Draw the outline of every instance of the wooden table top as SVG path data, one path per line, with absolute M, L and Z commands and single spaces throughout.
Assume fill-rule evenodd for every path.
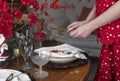
M 88 63 L 84 64 L 84 65 L 73 68 L 61 69 L 49 68 L 43 67 L 43 71 L 44 70 L 49 72 L 49 76 L 45 78 L 40 79 L 42 78 L 36 78 L 35 77 L 36 81 L 87 81 L 89 75 L 90 69 L 90 61 L 89 59 Z M 12 69 L 19 70 L 22 65 L 24 64 L 23 60 L 19 60 L 19 62 L 17 65 L 15 61 L 13 61 L 8 65 L 8 69 Z M 29 64 L 33 66 L 33 69 L 32 70 L 28 70 L 29 73 L 33 76 L 34 76 L 34 72 L 38 71 L 39 69 L 39 67 L 38 66 L 34 64 L 30 61 Z
M 51 68 L 43 67 L 43 71 L 44 70 L 49 72 L 49 76 L 45 78 L 40 79 L 42 78 L 36 78 L 35 77 L 36 81 L 87 81 L 90 71 L 90 60 L 88 60 L 88 62 L 86 64 L 79 66 L 71 68 L 63 69 L 59 69 Z M 8 65 L 8 69 L 12 69 L 19 70 L 22 65 L 24 64 L 23 59 L 20 58 L 19 62 L 20 63 L 16 64 L 16 61 L 12 60 L 14 61 L 10 61 L 12 62 Z M 31 62 L 31 59 L 29 63 L 29 64 L 33 66 L 33 69 L 32 70 L 28 70 L 29 73 L 33 76 L 34 76 L 34 73 L 39 70 L 39 67 Z M 57 43 L 54 42 L 55 46 L 56 45 L 62 44 L 58 42 Z M 37 42 L 38 41 L 34 41 L 35 45 L 34 43 L 35 46 L 39 44 L 35 42 Z M 51 44 L 53 43 L 48 43 Z

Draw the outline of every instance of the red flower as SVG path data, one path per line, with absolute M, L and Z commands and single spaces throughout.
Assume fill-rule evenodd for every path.
M 12 30 L 11 26 L 7 25 L 1 23 L 0 26 L 0 34 L 2 34 L 7 38 L 12 37 Z
M 38 31 L 40 32 L 36 32 L 35 35 L 36 38 L 41 41 L 45 39 L 46 35 L 43 31 Z
M 24 5 L 28 5 L 28 2 L 31 0 L 21 0 L 21 3 Z
M 17 8 L 13 8 L 11 12 L 15 17 L 16 15 L 16 18 L 20 19 L 22 16 L 22 12 Z
M 42 4 L 40 4 L 40 10 L 43 11 L 48 7 L 48 3 L 47 0 Z
M 12 36 L 13 31 L 18 31 L 27 25 L 30 25 L 32 26 L 35 25 L 37 22 L 40 22 L 40 21 L 38 21 L 38 19 L 37 16 L 41 17 L 41 14 L 42 16 L 46 16 L 49 17 L 50 20 L 53 22 L 55 19 L 51 17 L 49 17 L 49 13 L 47 11 L 50 7 L 51 9 L 60 9 L 63 8 L 63 9 L 66 9 L 72 7 L 73 5 L 62 6 L 62 5 L 58 4 L 58 2 L 59 0 L 51 0 L 51 3 L 48 3 L 49 0 L 44 0 L 43 3 L 40 4 L 37 2 L 37 0 L 20 0 L 21 1 L 21 3 L 20 2 L 21 6 L 20 7 L 15 7 L 10 2 L 11 6 L 9 7 L 9 3 L 7 2 L 8 0 L 0 0 L 0 34 L 4 34 L 5 37 L 8 38 Z M 43 29 L 42 27 L 44 27 L 44 21 L 43 21 L 43 23 L 38 23 L 39 26 L 40 26 L 41 28 L 40 28 L 41 29 L 39 32 L 36 33 L 36 35 L 38 39 L 41 40 L 45 38 L 45 33 L 41 32 Z M 27 9 L 29 9 L 29 11 L 27 12 L 27 15 L 24 14 L 24 16 L 21 11 L 20 8 L 22 8 L 24 5 L 25 7 L 29 7 Z M 18 25 L 15 25 L 18 24 L 19 22 L 22 23 L 22 27 L 18 27 Z M 34 10 L 34 13 L 31 13 L 30 10 Z M 13 0 L 13 3 L 16 2 L 16 0 Z M 39 18 L 39 19 L 43 19 L 44 20 L 43 17 L 42 18 Z M 39 12 L 37 10 L 39 10 Z M 36 11 L 37 11 L 37 14 Z M 38 14 L 38 13 L 40 13 Z M 24 12 L 24 11 L 23 12 Z M 20 25 L 21 26 L 21 25 Z
M 8 26 L 4 27 L 6 29 L 4 29 L 2 34 L 7 38 L 13 37 L 12 36 L 13 34 L 11 26 L 6 25 Z
M 32 5 L 35 11 L 39 10 L 39 5 L 37 1 L 35 0 L 30 0 L 29 5 L 30 7 Z
M 13 15 L 7 12 L 6 12 L 2 14 L 1 13 L 0 22 L 1 23 L 2 23 L 6 25 L 11 24 L 12 24 L 14 19 Z
M 0 23 L 0 34 L 4 33 L 3 32 L 3 30 L 4 24 Z
M 56 21 L 55 20 L 55 18 L 51 17 L 50 20 L 52 22 Z
M 49 13 L 48 12 L 44 12 L 45 16 L 49 16 Z
M 39 8 L 39 6 L 37 0 L 21 0 L 21 3 L 26 6 L 33 6 L 33 7 L 36 12 Z
M 9 4 L 5 1 L 1 0 L 0 3 L 0 12 L 7 12 L 9 8 Z
M 38 19 L 36 15 L 32 13 L 30 13 L 28 17 L 30 19 L 30 23 L 29 23 L 32 27 L 38 20 Z

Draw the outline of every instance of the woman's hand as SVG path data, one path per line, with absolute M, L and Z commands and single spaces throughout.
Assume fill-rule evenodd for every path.
M 83 25 L 87 23 L 87 21 L 78 21 L 74 22 L 67 26 L 67 31 L 70 32 L 78 28 L 78 27 Z
M 70 36 L 77 38 L 85 38 L 89 35 L 94 31 L 94 28 L 88 24 L 87 24 L 80 26 L 73 30 L 69 32 L 70 34 Z

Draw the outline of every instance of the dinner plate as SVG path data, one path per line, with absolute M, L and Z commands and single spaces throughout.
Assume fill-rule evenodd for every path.
M 74 54 L 78 51 L 84 51 L 80 49 L 71 45 L 64 43 L 66 44 L 63 44 L 55 46 L 49 47 L 45 47 L 39 48 L 34 50 L 34 52 L 38 53 L 42 52 L 41 53 L 44 51 L 49 52 L 51 55 L 51 57 L 66 57 L 64 58 L 69 57 L 71 57 L 69 58 L 73 57 Z
M 20 80 L 17 79 L 20 78 L 19 79 L 21 80 L 19 81 L 26 81 L 31 81 L 31 80 L 28 75 L 19 71 L 11 69 L 0 69 L 0 81 L 6 81 L 6 80 L 9 76 L 12 72 L 13 73 L 13 77 L 16 76 L 16 75 L 19 76 L 12 79 L 12 81 L 18 81 Z
M 79 56 L 77 53 L 79 52 L 77 51 L 83 51 L 83 50 L 69 44 L 65 43 L 66 44 L 63 44 L 55 46 L 49 47 L 45 47 L 39 48 L 34 50 L 34 52 L 44 54 L 44 52 L 46 52 L 50 54 L 51 54 L 50 59 L 51 62 L 58 63 L 66 63 L 71 62 L 79 58 L 74 56 L 76 54 Z

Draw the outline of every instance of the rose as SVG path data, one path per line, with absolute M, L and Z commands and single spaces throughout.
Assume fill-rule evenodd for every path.
M 46 35 L 43 31 L 39 31 L 35 33 L 35 37 L 40 41 L 44 40 L 46 36 Z
M 38 20 L 37 16 L 32 13 L 30 13 L 28 17 L 30 20 L 29 24 L 32 26 L 38 21 Z

